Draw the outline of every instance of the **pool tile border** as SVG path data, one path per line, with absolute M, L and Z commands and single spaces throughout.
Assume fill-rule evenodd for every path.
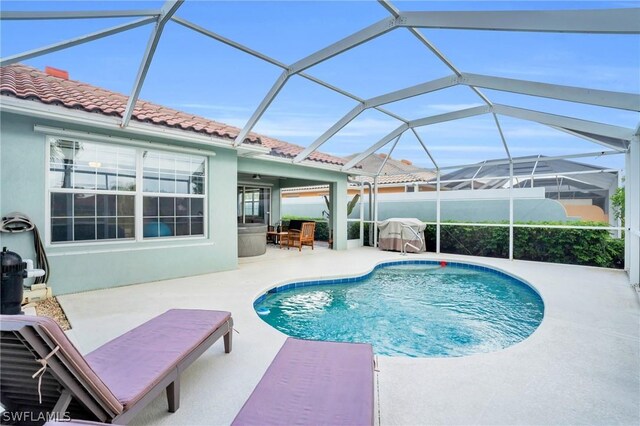
M 446 262 L 446 266 L 453 266 L 458 268 L 488 272 L 507 279 L 511 282 L 520 285 L 526 286 L 539 295 L 539 293 L 532 285 L 521 279 L 503 271 L 491 267 L 463 262 L 438 260 L 418 259 L 413 260 L 409 260 L 387 261 L 379 263 L 369 272 L 362 275 L 351 277 L 344 277 L 329 279 L 299 281 L 280 285 L 271 288 L 255 299 L 253 303 L 254 308 L 259 304 L 264 301 L 269 294 L 273 294 L 297 288 L 325 285 L 353 283 L 365 280 L 371 276 L 376 270 L 391 266 L 408 265 L 430 265 L 441 266 L 442 262 Z

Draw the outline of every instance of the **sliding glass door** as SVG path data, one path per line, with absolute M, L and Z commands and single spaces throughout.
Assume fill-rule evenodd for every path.
M 238 204 L 237 215 L 238 223 L 258 223 L 269 224 L 270 219 L 271 189 L 267 187 L 238 186 Z

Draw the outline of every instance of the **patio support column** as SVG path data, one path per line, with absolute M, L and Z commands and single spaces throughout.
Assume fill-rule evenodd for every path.
M 618 178 L 611 185 L 608 190 L 607 194 L 607 198 L 605 202 L 606 211 L 605 212 L 608 216 L 609 221 L 609 225 L 613 227 L 617 227 L 621 226 L 620 221 L 615 218 L 614 212 L 612 208 L 612 196 L 615 194 L 616 190 L 620 185 L 620 171 L 618 171 Z M 619 239 L 620 236 L 620 231 L 616 231 Z
M 374 205 L 373 213 L 374 212 L 373 222 L 373 227 L 374 231 L 373 236 L 373 247 L 378 247 L 378 223 L 377 225 L 378 219 L 378 176 L 374 176 L 374 183 L 373 187 L 374 193 L 373 199 Z
M 364 246 L 364 182 L 360 180 L 360 187 L 359 191 L 360 195 L 359 206 L 359 216 L 360 220 L 359 227 L 359 233 L 360 247 Z
M 440 255 L 441 230 L 441 185 L 440 181 L 441 173 L 439 167 L 436 170 L 436 253 Z
M 625 207 L 625 226 L 626 230 L 625 241 L 625 267 L 628 271 L 631 285 L 639 286 L 640 282 L 640 140 L 637 135 L 631 142 L 628 150 L 625 156 L 626 162 Z
M 271 202 L 269 218 L 269 225 L 275 226 L 280 222 L 281 218 L 281 204 L 282 206 L 281 197 L 281 189 L 279 183 L 275 185 L 271 188 Z
M 514 213 L 513 190 L 513 163 L 514 162 L 510 161 L 509 166 L 509 176 L 510 174 L 509 183 L 509 260 L 513 260 L 514 244 Z
M 346 175 L 344 178 L 330 184 L 330 200 L 332 211 L 330 212 L 333 232 L 333 250 L 347 250 L 347 180 Z
M 624 185 L 624 177 L 622 173 L 624 171 L 619 169 L 618 174 L 617 187 L 621 189 Z M 615 221 L 613 226 L 622 227 L 622 221 L 625 217 L 620 217 Z M 619 229 L 616 232 L 617 238 L 623 238 L 623 231 Z M 613 215 L 613 212 L 611 200 L 609 198 L 610 213 L 609 211 L 610 219 Z M 625 258 L 625 264 L 628 264 L 626 257 Z

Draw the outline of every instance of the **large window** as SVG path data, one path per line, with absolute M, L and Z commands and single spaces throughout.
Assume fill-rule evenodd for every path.
M 143 183 L 144 203 L 143 207 L 144 225 L 144 238 L 193 235 L 204 235 L 204 190 L 205 162 L 203 157 L 185 156 L 178 156 L 171 154 L 145 151 L 143 157 Z
M 94 240 L 115 239 L 135 239 L 134 206 L 134 195 L 101 194 L 91 193 L 65 193 L 51 192 L 51 242 Z
M 49 184 L 50 242 L 54 243 L 109 240 L 137 240 L 168 237 L 205 236 L 205 198 L 206 158 L 202 157 L 95 143 L 58 139 L 52 139 L 50 143 Z

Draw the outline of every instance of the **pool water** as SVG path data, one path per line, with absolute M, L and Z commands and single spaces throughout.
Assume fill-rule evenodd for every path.
M 523 282 L 505 274 L 482 267 L 459 264 L 443 266 L 436 264 L 394 264 L 380 267 L 356 282 L 323 284 L 316 282 L 289 286 L 272 290 L 253 304 L 264 321 L 287 335 L 304 339 L 371 343 L 376 353 L 381 355 L 419 357 L 453 357 L 499 350 L 521 341 L 533 333 L 543 319 L 544 306 L 540 296 L 530 287 Z

